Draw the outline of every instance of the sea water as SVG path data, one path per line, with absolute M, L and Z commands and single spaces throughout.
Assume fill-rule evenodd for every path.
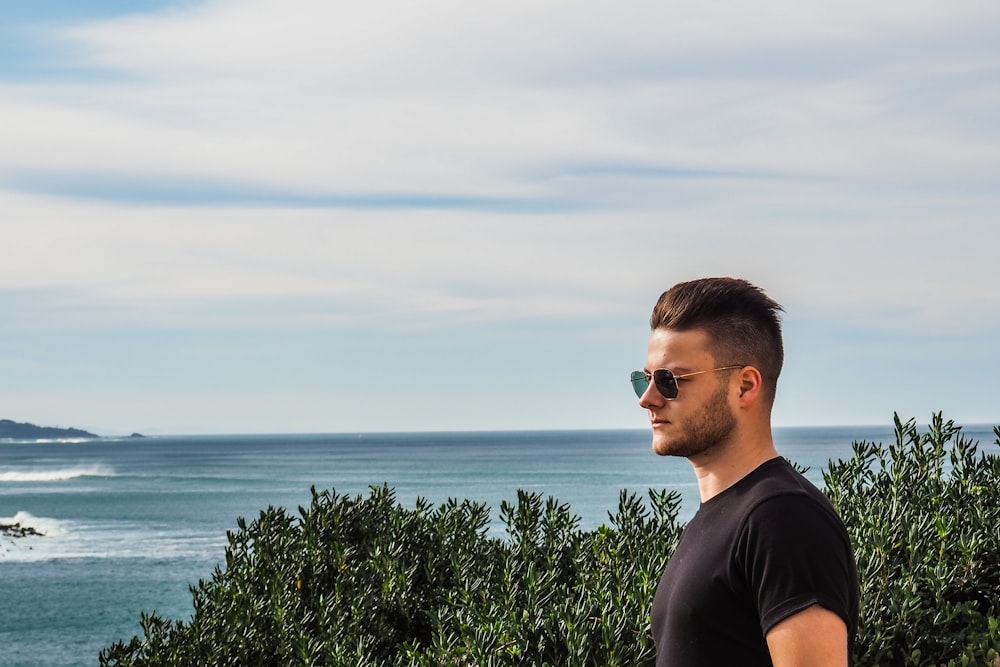
M 689 465 L 683 459 L 659 458 L 650 452 L 648 431 L 545 431 L 519 432 L 226 436 L 105 439 L 68 442 L 0 442 L 0 524 L 21 523 L 45 535 L 0 538 L 0 664 L 10 667 L 93 666 L 101 648 L 139 633 L 140 613 L 153 612 L 170 619 L 188 619 L 193 611 L 189 586 L 209 577 L 224 557 L 227 530 L 235 530 L 237 517 L 253 518 L 269 504 L 295 510 L 311 501 L 310 486 L 352 494 L 367 494 L 370 485 L 392 486 L 400 503 L 411 508 L 419 496 L 437 504 L 453 498 L 483 501 L 492 507 L 491 531 L 504 535 L 498 512 L 501 501 L 515 501 L 519 488 L 568 503 L 584 528 L 600 526 L 617 507 L 622 488 L 643 495 L 649 488 L 677 490 L 683 497 L 681 519 L 688 519 L 698 507 L 697 488 Z M 776 428 L 777 447 L 785 457 L 809 469 L 807 474 L 819 487 L 828 461 L 850 457 L 852 440 L 892 441 L 890 427 Z M 990 426 L 964 428 L 985 449 L 997 451 Z

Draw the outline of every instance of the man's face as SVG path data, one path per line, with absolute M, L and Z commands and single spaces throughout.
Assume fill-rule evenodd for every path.
M 725 444 L 735 431 L 736 421 L 729 403 L 732 371 L 721 371 L 701 374 L 678 380 L 678 395 L 676 399 L 665 400 L 652 381 L 638 403 L 647 410 L 652 425 L 652 450 L 659 455 L 693 458 L 704 455 Z M 681 331 L 658 329 L 651 332 L 645 370 L 669 369 L 676 375 L 704 371 L 719 367 L 709 349 L 707 333 L 699 330 Z

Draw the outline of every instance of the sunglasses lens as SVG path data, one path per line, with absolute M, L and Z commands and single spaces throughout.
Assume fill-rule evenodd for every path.
M 649 384 L 647 377 L 642 371 L 633 371 L 630 375 L 630 379 L 633 389 L 638 397 L 641 397 L 645 392 Z
M 675 377 L 670 370 L 662 369 L 653 372 L 653 380 L 659 393 L 667 400 L 672 400 L 677 398 L 678 392 L 678 385 Z

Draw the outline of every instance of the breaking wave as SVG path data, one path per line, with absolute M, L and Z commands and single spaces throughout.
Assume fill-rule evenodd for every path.
M 0 525 L 11 526 L 18 525 L 23 528 L 30 528 L 35 530 L 44 536 L 55 536 L 65 534 L 65 523 L 56 519 L 41 517 L 36 517 L 29 513 L 24 511 L 19 511 L 12 517 L 0 517 Z
M 105 465 L 96 464 L 90 465 L 44 470 L 26 470 L 0 471 L 0 483 L 23 482 L 43 482 L 64 481 L 84 477 L 111 477 L 116 475 L 112 467 Z

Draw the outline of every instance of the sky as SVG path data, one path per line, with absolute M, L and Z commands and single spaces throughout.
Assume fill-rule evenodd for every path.
M 777 425 L 890 425 L 894 413 L 926 423 L 936 411 L 961 424 L 1000 423 L 1000 8 L 996 2 L 741 1 L 367 0 L 363 3 L 325 0 L 34 0 L 0 6 L 0 418 L 91 430 L 102 435 L 636 428 L 649 425 L 626 380 L 645 360 L 649 312 L 660 293 L 681 280 L 722 275 L 751 279 L 783 305 L 786 359 L 772 421 Z

